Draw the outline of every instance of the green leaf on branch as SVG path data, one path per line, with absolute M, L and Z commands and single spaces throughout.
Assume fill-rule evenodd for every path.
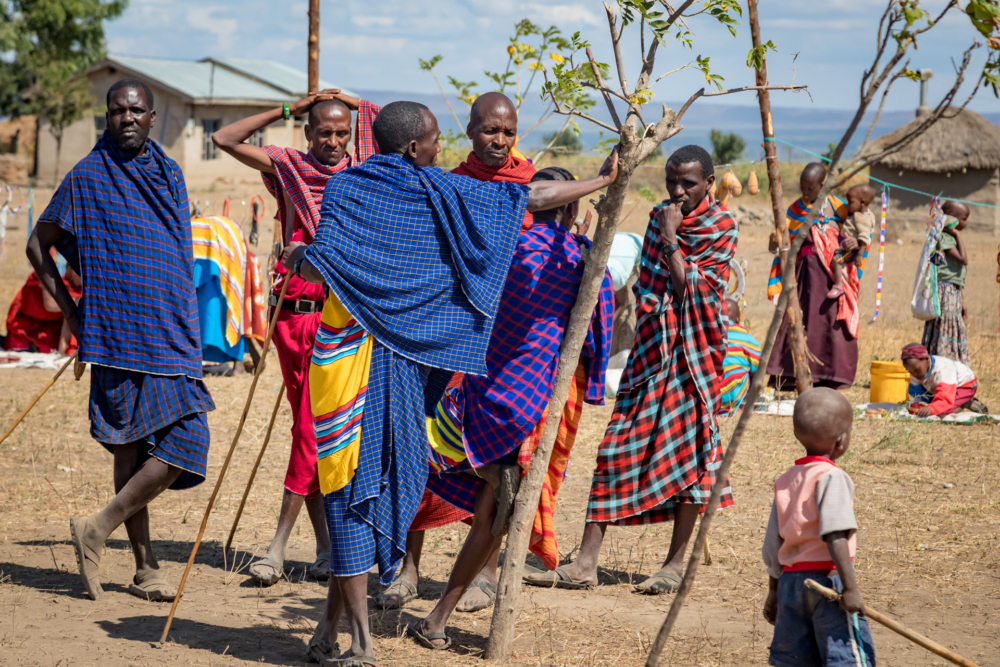
M 747 67 L 756 70 L 760 70 L 763 66 L 768 50 L 777 53 L 776 47 L 770 39 L 766 42 L 751 49 L 747 57 Z

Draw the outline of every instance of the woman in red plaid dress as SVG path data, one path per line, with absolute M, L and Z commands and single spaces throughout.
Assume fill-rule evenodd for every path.
M 730 263 L 736 247 L 738 227 L 734 217 L 708 193 L 714 181 L 714 170 L 709 154 L 698 146 L 686 146 L 673 153 L 666 164 L 666 187 L 671 199 L 653 210 L 644 241 L 639 279 L 634 289 L 637 300 L 637 331 L 629 362 L 619 390 L 615 410 L 598 454 L 580 553 L 576 561 L 551 572 L 525 577 L 526 583 L 563 588 L 592 588 L 597 582 L 598 557 L 608 524 L 631 525 L 676 521 L 669 551 L 662 568 L 635 589 L 648 595 L 675 591 L 680 584 L 685 552 L 697 518 L 707 504 L 722 456 L 715 416 L 718 408 L 717 378 L 721 376 L 728 323 L 722 310 Z M 720 507 L 733 504 L 728 483 Z

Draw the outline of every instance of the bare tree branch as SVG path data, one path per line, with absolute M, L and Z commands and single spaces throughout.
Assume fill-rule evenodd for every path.
M 636 83 L 636 91 L 641 90 L 647 87 L 648 82 L 652 76 L 653 70 L 655 63 L 655 57 L 659 41 L 654 36 L 647 53 L 643 61 L 643 66 Z M 667 22 L 667 28 L 671 27 L 676 21 L 681 20 L 682 24 L 687 27 L 682 18 L 682 12 L 692 4 L 695 0 L 686 0 L 675 10 L 664 0 L 660 0 L 670 13 Z
M 702 88 L 689 98 L 681 108 L 676 117 L 675 122 L 679 122 L 690 106 L 700 97 L 710 97 L 721 96 L 740 92 L 766 90 L 788 90 L 795 91 L 808 89 L 806 85 L 784 85 L 782 86 L 749 86 L 708 93 Z
M 604 83 L 600 70 L 595 61 L 591 50 L 588 46 L 586 53 L 596 82 L 603 95 L 606 104 L 617 129 L 615 131 L 619 133 L 622 125 L 617 111 L 614 106 L 608 91 L 607 87 Z
M 904 76 L 910 62 L 909 58 L 903 65 L 889 80 L 883 93 L 879 107 L 859 150 L 859 154 L 866 147 L 875 128 L 882 114 L 888 94 L 893 84 L 900 78 Z
M 558 132 L 556 132 L 552 138 L 544 148 L 535 154 L 532 160 L 533 163 L 537 163 L 539 159 L 549 152 L 551 152 L 555 142 L 559 139 L 569 126 L 572 121 L 572 115 L 567 115 L 566 120 Z
M 692 61 L 682 66 L 677 68 L 676 68 L 665 73 L 656 79 L 653 83 L 648 86 L 648 88 L 652 88 L 657 84 L 664 78 L 672 74 L 680 71 L 691 66 Z
M 604 7 L 606 11 L 610 31 L 612 40 L 613 51 L 619 79 L 621 91 L 626 97 L 630 97 L 631 93 L 628 88 L 626 79 L 624 63 L 620 48 L 620 38 L 621 34 L 616 34 L 616 22 L 617 18 L 611 7 L 604 1 Z

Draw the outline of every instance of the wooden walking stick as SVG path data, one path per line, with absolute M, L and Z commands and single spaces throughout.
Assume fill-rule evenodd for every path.
M 186 566 L 160 640 L 161 645 L 166 641 L 171 624 L 182 596 L 182 592 L 204 535 L 209 517 L 223 482 L 235 449 L 243 430 L 248 413 L 258 381 L 264 367 L 263 362 L 268 352 L 278 316 L 281 310 L 290 281 L 287 275 L 276 304 L 261 352 L 261 363 L 257 365 L 245 405 L 235 434 L 205 511 L 195 543 Z
M 285 386 L 283 383 L 275 403 L 265 437 L 249 478 L 230 532 L 224 548 L 224 553 L 229 553 L 247 499 L 256 475 L 259 466 L 261 462 L 270 439 L 275 419 L 285 393 Z
M 963 667 L 979 667 L 979 666 L 924 636 L 906 627 L 878 611 L 872 609 L 866 605 L 863 611 L 865 616 L 872 619 L 938 656 Z M 808 578 L 804 585 L 820 593 L 832 601 L 839 602 L 841 598 L 841 594 Z
M 56 373 L 52 379 L 46 384 L 40 392 L 14 422 L 0 439 L 0 443 L 3 443 L 44 395 L 54 384 L 68 367 L 76 360 L 78 353 L 75 352 Z

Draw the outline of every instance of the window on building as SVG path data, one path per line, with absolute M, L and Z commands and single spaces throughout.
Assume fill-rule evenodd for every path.
M 103 115 L 94 115 L 94 123 L 95 131 L 97 138 L 101 137 L 106 129 L 106 117 Z
M 264 142 L 264 131 L 265 130 L 261 129 L 253 133 L 247 141 L 248 144 L 257 147 L 261 148 L 265 145 Z
M 218 131 L 220 127 L 220 119 L 208 120 L 202 119 L 203 133 L 203 141 L 202 160 L 214 160 L 219 159 L 219 151 L 212 141 L 211 136 L 214 132 Z

